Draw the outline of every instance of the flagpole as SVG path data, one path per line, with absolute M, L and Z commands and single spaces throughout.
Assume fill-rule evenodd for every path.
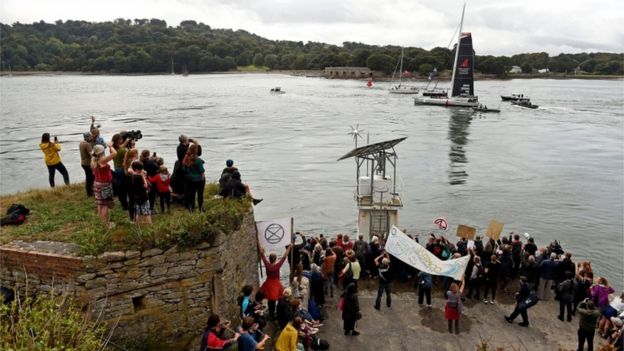
M 294 243 L 295 239 L 293 235 L 294 225 L 294 217 L 291 217 L 291 225 L 290 229 L 291 241 L 290 255 L 291 255 L 290 265 L 291 273 L 289 276 L 292 276 L 294 280 L 294 276 L 293 266 L 294 262 Z M 291 281 L 288 283 L 290 284 L 293 282 Z
M 258 237 L 258 228 L 256 223 L 255 223 L 256 241 L 257 248 L 258 264 L 259 269 L 260 273 L 260 277 L 262 280 L 263 276 L 262 267 L 260 255 L 259 251 L 260 245 Z

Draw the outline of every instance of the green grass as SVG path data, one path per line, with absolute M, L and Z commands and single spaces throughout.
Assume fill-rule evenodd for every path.
M 238 66 L 237 69 L 238 71 L 243 72 L 266 72 L 270 70 L 270 68 L 266 66 L 261 66 L 250 65 L 246 66 Z
M 153 248 L 166 249 L 175 245 L 189 247 L 204 241 L 211 241 L 220 230 L 227 233 L 239 228 L 244 215 L 251 208 L 248 201 L 232 201 L 212 198 L 218 189 L 218 184 L 207 184 L 204 196 L 204 212 L 190 213 L 182 207 L 172 205 L 171 212 L 153 216 L 153 225 L 134 225 L 130 223 L 127 212 L 122 210 L 117 200 L 111 212 L 111 221 L 117 224 L 111 230 L 96 214 L 95 199 L 86 197 L 83 184 L 76 184 L 68 187 L 58 187 L 47 190 L 36 190 L 0 197 L 0 213 L 4 214 L 11 203 L 21 203 L 31 210 L 26 222 L 18 226 L 5 226 L 1 228 L 0 245 L 15 240 L 31 241 L 44 240 L 76 243 L 81 246 L 80 255 L 95 255 L 106 251 L 127 250 L 143 250 Z

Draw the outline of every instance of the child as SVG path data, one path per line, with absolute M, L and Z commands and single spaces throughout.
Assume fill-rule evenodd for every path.
M 166 204 L 166 208 L 168 213 L 170 211 L 171 197 L 170 176 L 167 168 L 163 164 L 159 168 L 159 173 L 149 178 L 149 181 L 156 184 L 156 188 L 160 201 L 161 213 L 164 213 L 165 209 L 165 202 Z
M 135 203 L 135 224 L 152 224 L 150 207 L 148 195 L 149 185 L 146 178 L 146 174 L 143 168 L 143 164 L 137 160 L 132 163 L 132 169 L 133 173 L 131 177 L 133 194 Z

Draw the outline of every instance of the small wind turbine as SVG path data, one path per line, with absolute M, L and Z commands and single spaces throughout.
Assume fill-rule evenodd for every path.
M 359 130 L 359 124 L 356 124 L 355 129 L 352 125 L 351 127 L 350 125 L 351 131 L 347 133 L 352 136 L 354 140 L 355 146 L 355 148 L 357 148 L 358 138 L 362 138 L 361 132 L 362 134 L 364 131 L 364 129 Z

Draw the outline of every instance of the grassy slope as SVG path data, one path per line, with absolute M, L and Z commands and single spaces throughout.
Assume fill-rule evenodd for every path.
M 139 250 L 157 247 L 165 249 L 174 245 L 192 246 L 202 241 L 209 240 L 219 231 L 227 232 L 239 228 L 243 215 L 250 207 L 247 201 L 227 201 L 212 198 L 217 191 L 217 184 L 207 184 L 204 197 L 205 201 L 203 213 L 190 213 L 181 207 L 173 205 L 170 213 L 153 216 L 153 224 L 149 226 L 137 226 L 130 223 L 127 212 L 122 210 L 117 200 L 111 214 L 111 221 L 117 225 L 109 230 L 96 214 L 94 199 L 85 197 L 84 184 L 76 184 L 68 187 L 58 187 L 47 190 L 36 190 L 0 197 L 0 213 L 5 214 L 8 207 L 13 203 L 21 203 L 31 210 L 28 220 L 20 226 L 5 226 L 1 228 L 0 244 L 5 244 L 13 240 L 35 241 L 42 240 L 73 242 L 81 246 L 81 254 L 96 254 L 106 251 L 133 249 Z

